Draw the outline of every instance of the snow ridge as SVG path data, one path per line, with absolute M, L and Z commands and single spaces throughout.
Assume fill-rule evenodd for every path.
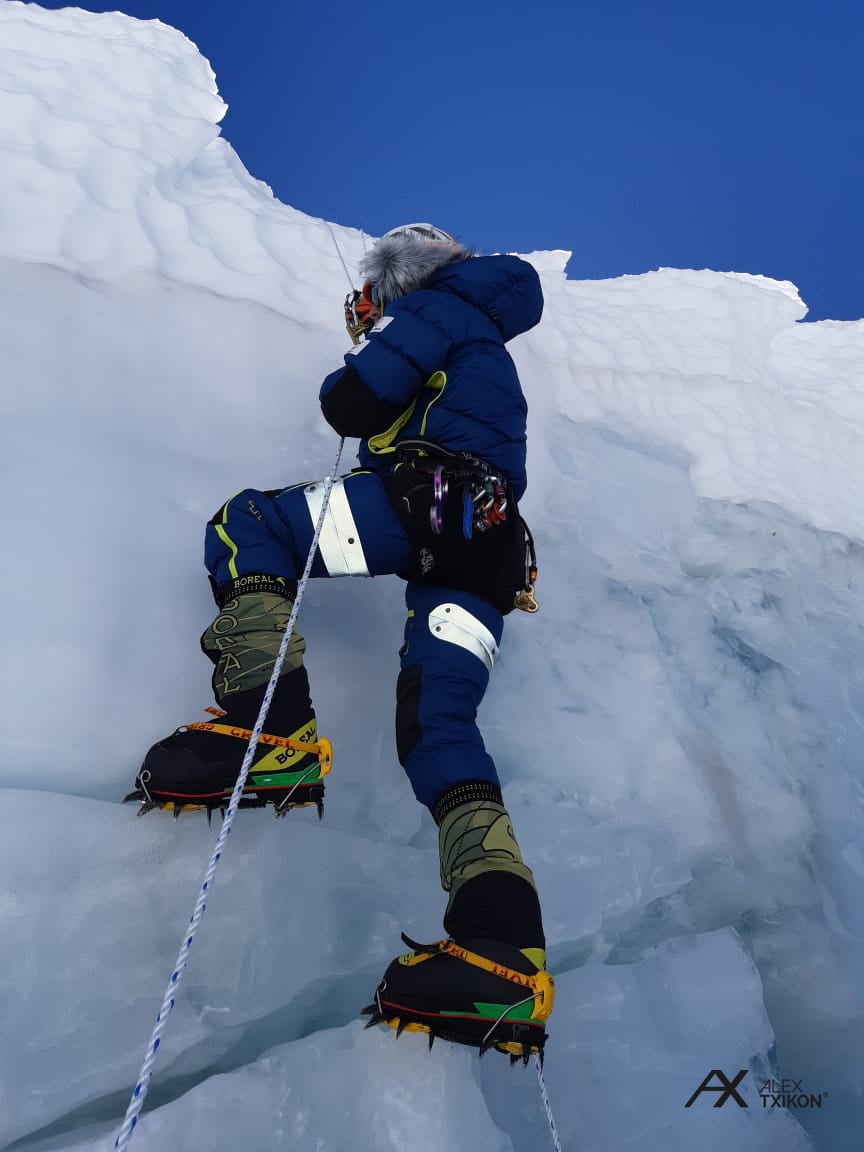
M 792 286 L 742 274 L 670 269 L 593 284 L 566 280 L 567 252 L 533 253 L 548 301 L 542 325 L 512 345 L 529 401 L 529 490 L 523 506 L 539 549 L 538 615 L 507 622 L 502 652 L 480 719 L 522 847 L 539 883 L 558 995 L 545 1074 L 566 1152 L 633 1149 L 849 1152 L 859 1144 L 864 1028 L 864 792 L 861 787 L 864 627 L 862 323 L 800 325 L 805 309 Z M 163 24 L 6 1 L 0 5 L 0 343 L 3 359 L 0 531 L 12 557 L 1 567 L 0 770 L 0 1146 L 22 1152 L 102 1150 L 115 1135 L 216 834 L 201 817 L 139 819 L 119 804 L 148 745 L 209 704 L 209 670 L 197 642 L 213 611 L 200 559 L 202 526 L 226 497 L 248 485 L 268 489 L 321 476 L 336 448 L 315 402 L 320 381 L 347 350 L 340 308 L 347 284 L 329 226 L 277 202 L 218 134 L 224 110 L 210 67 L 186 38 Z M 242 1147 L 504 1152 L 545 1146 L 549 1136 L 533 1076 L 459 1049 L 364 1030 L 356 1015 L 399 946 L 399 933 L 432 940 L 441 932 L 435 830 L 412 798 L 393 749 L 392 700 L 404 614 L 399 580 L 313 581 L 300 620 L 321 731 L 335 743 L 325 819 L 239 814 L 171 1022 L 133 1149 L 226 1152 Z M 710 1069 L 744 1070 L 744 1108 L 683 1107 Z M 822 1110 L 764 1109 L 758 1085 L 785 1075 L 829 1096 Z M 365 247 L 360 230 L 331 226 L 352 275 Z

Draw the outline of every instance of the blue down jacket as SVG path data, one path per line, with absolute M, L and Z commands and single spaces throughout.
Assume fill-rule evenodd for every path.
M 320 392 L 323 415 L 340 435 L 362 438 L 359 454 L 362 465 L 384 475 L 393 467 L 395 448 L 401 440 L 422 437 L 452 451 L 469 451 L 491 464 L 510 480 L 518 500 L 526 488 L 526 431 L 527 405 L 514 364 L 504 343 L 535 326 L 542 316 L 543 298 L 538 275 L 530 264 L 512 255 L 475 256 L 439 267 L 420 288 L 386 304 L 385 313 L 364 341 L 346 354 L 344 367 L 326 377 Z

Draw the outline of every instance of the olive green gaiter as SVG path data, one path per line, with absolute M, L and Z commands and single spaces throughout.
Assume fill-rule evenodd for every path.
M 215 665 L 212 684 L 215 697 L 220 706 L 226 697 L 268 683 L 293 606 L 293 584 L 284 595 L 268 591 L 245 592 L 225 601 L 217 616 L 201 637 L 201 647 Z M 302 666 L 305 641 L 295 628 L 289 644 L 283 667 L 283 674 Z
M 524 863 L 512 827 L 509 815 L 501 802 L 488 799 L 467 802 L 458 806 L 444 816 L 439 826 L 439 850 L 441 883 L 444 890 L 450 893 L 448 908 L 452 905 L 457 891 L 465 882 L 482 873 L 490 871 L 505 871 L 520 877 L 535 887 L 532 872 Z

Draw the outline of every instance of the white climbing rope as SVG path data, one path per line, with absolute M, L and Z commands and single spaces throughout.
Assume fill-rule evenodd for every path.
M 543 1065 L 539 1056 L 535 1053 L 534 1060 L 539 1087 L 543 1104 L 545 1110 L 555 1152 L 562 1152 L 562 1148 L 558 1134 L 543 1074 Z
M 114 1149 L 125 1150 L 128 1146 L 148 1090 L 157 1054 L 170 1012 L 174 1006 L 178 986 L 186 967 L 188 955 L 197 929 L 206 907 L 206 898 L 236 813 L 259 739 L 262 733 L 308 580 L 328 506 L 331 491 L 344 445 L 344 436 L 340 442 L 330 475 L 325 478 L 323 500 L 304 570 L 298 584 L 295 600 L 265 694 L 215 846 L 204 876 L 189 925 L 176 960 L 125 1117 L 114 1144 Z
M 332 225 L 327 221 L 327 227 L 341 264 L 348 280 L 351 288 L 354 289 L 354 282 L 349 271 L 343 255 L 336 238 Z M 363 236 L 364 254 L 365 252 L 365 234 Z

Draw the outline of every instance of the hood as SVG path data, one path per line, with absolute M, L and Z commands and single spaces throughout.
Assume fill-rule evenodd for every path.
M 385 300 L 394 300 L 425 285 L 430 276 L 441 268 L 454 263 L 468 260 L 474 253 L 457 243 L 430 241 L 411 234 L 400 234 L 381 238 L 362 259 L 359 266 L 361 275 L 375 287 Z
M 538 272 L 526 261 L 511 255 L 478 256 L 478 257 L 442 268 L 434 274 L 429 287 L 448 291 L 462 298 L 488 315 L 496 325 L 505 342 L 535 326 L 541 319 L 544 302 Z

